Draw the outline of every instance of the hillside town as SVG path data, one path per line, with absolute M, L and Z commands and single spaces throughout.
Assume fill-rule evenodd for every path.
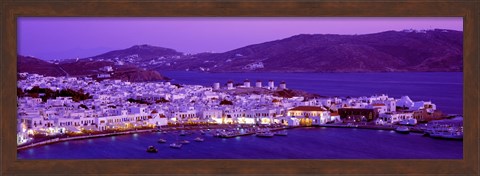
M 277 91 L 288 90 L 287 83 L 282 81 L 277 87 L 274 81 L 270 80 L 264 86 L 262 80 L 257 80 L 254 85 L 248 80 L 235 84 L 232 80 L 224 84 L 211 82 L 211 86 L 170 84 L 170 82 L 129 82 L 109 79 L 97 80 L 87 77 L 52 77 L 36 74 L 20 73 L 18 83 L 18 119 L 17 144 L 20 145 L 31 141 L 34 136 L 39 134 L 47 136 L 63 134 L 85 134 L 95 132 L 111 132 L 117 130 L 131 130 L 143 128 L 157 129 L 166 126 L 184 125 L 227 124 L 258 125 L 277 125 L 289 127 L 334 124 L 351 124 L 362 123 L 383 126 L 395 124 L 406 124 L 414 125 L 418 122 L 426 122 L 443 119 L 447 116 L 436 108 L 435 104 L 430 101 L 413 101 L 407 96 L 395 98 L 384 95 L 375 95 L 368 97 L 326 97 L 306 98 L 302 96 L 281 96 L 263 93 L 259 94 L 252 90 Z M 74 96 L 68 96 L 67 92 L 73 92 Z

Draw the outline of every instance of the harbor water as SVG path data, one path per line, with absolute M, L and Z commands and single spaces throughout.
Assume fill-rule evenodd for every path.
M 312 127 L 288 129 L 288 136 L 275 136 L 271 138 L 263 138 L 252 135 L 230 138 L 218 138 L 208 134 L 202 135 L 197 132 L 191 135 L 181 136 L 177 133 L 170 132 L 166 134 L 158 132 L 134 134 L 63 142 L 26 149 L 18 152 L 18 159 L 462 159 L 463 154 L 462 141 L 455 141 L 430 138 L 416 133 L 400 134 L 390 130 L 377 130 L 342 128 Z M 168 144 L 184 139 L 189 140 L 191 144 L 185 144 L 179 149 L 170 148 Z M 158 149 L 158 153 L 147 153 L 146 148 L 152 144 Z M 192 139 L 199 136 L 203 137 L 205 142 L 197 142 Z M 159 138 L 167 139 L 167 143 L 157 143 Z

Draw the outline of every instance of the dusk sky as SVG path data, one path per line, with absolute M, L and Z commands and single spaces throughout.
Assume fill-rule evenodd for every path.
M 147 44 L 174 49 L 178 51 L 187 53 L 212 52 L 223 52 L 249 45 L 281 39 L 300 34 L 364 34 L 380 32 L 390 30 L 419 29 L 449 29 L 463 31 L 463 22 L 461 17 L 455 17 L 441 18 L 437 17 L 421 18 L 362 18 L 358 17 L 352 18 L 329 17 L 303 18 L 286 18 L 282 17 L 272 18 L 260 18 L 256 17 L 248 18 L 227 18 L 223 17 L 203 18 L 106 18 L 50 17 L 19 17 L 18 22 L 18 54 L 38 57 L 42 59 L 61 59 L 94 56 L 108 51 L 127 48 L 139 44 Z

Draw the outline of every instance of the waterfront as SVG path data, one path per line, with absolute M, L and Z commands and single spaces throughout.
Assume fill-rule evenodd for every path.
M 214 137 L 210 135 L 201 135 L 197 133 L 185 136 L 180 136 L 176 133 L 163 134 L 158 132 L 127 135 L 61 142 L 49 145 L 41 146 L 18 151 L 17 155 L 18 159 L 461 159 L 463 155 L 462 141 L 443 140 L 426 137 L 416 133 L 404 134 L 399 134 L 389 130 L 377 130 L 317 127 L 302 127 L 288 130 L 288 136 L 276 136 L 272 138 L 261 138 L 253 136 L 245 136 L 226 139 Z M 172 149 L 168 145 L 178 137 L 179 140 L 186 139 L 192 142 L 179 149 Z M 145 152 L 148 145 L 153 145 L 160 151 L 155 154 Z M 193 139 L 199 135 L 205 138 L 205 142 L 194 142 Z M 165 138 L 169 142 L 161 144 L 156 142 L 160 138 Z
M 188 84 L 195 84 L 207 86 L 211 86 L 215 82 L 219 82 L 223 87 L 227 81 L 231 80 L 237 83 L 243 83 L 244 79 L 249 79 L 253 83 L 257 80 L 262 80 L 264 85 L 270 80 L 274 80 L 277 86 L 281 81 L 286 81 L 288 88 L 294 89 L 298 89 L 324 96 L 332 97 L 337 96 L 344 97 L 348 96 L 355 97 L 367 96 L 385 94 L 398 98 L 407 95 L 414 101 L 431 101 L 436 104 L 438 109 L 447 114 L 463 114 L 463 72 L 402 72 L 380 73 L 263 73 L 259 72 L 251 73 L 213 73 L 197 72 L 175 71 L 159 71 L 164 75 L 173 79 L 171 83 Z
M 172 72 L 165 74 L 173 79 L 172 83 L 186 84 L 180 89 L 172 85 L 160 83 L 148 83 L 126 84 L 119 81 L 115 82 L 107 81 L 82 88 L 96 95 L 96 100 L 85 100 L 84 102 L 97 112 L 83 110 L 79 111 L 90 117 L 77 118 L 78 114 L 65 116 L 74 118 L 58 118 L 78 124 L 82 124 L 81 130 L 68 128 L 69 132 L 78 135 L 87 134 L 87 123 L 101 125 L 94 130 L 99 131 L 119 129 L 129 131 L 136 125 L 146 128 L 152 128 L 151 124 L 164 125 L 175 123 L 182 112 L 184 117 L 201 117 L 205 120 L 211 118 L 210 123 L 220 124 L 233 123 L 266 124 L 280 123 L 279 119 L 283 119 L 283 125 L 298 126 L 308 121 L 297 117 L 297 122 L 284 116 L 274 120 L 272 113 L 283 108 L 271 103 L 273 98 L 267 96 L 257 102 L 268 102 L 267 106 L 272 110 L 256 109 L 256 104 L 244 104 L 252 98 L 239 97 L 232 102 L 241 108 L 233 112 L 231 108 L 216 105 L 221 101 L 213 103 L 206 101 L 195 101 L 195 107 L 185 107 L 181 110 L 173 108 L 184 102 L 193 103 L 186 95 L 199 95 L 212 96 L 212 91 L 207 88 L 199 90 L 194 84 L 209 86 L 213 83 L 231 79 L 239 84 L 246 78 L 252 81 L 261 80 L 265 82 L 271 79 L 276 82 L 287 81 L 287 88 L 298 89 L 330 97 L 337 95 L 346 101 L 345 96 L 357 97 L 384 94 L 398 98 L 406 94 L 416 101 L 430 100 L 441 110 L 447 113 L 461 113 L 462 91 L 462 73 L 306 73 L 217 73 Z M 44 135 L 54 137 L 60 134 L 60 139 L 52 139 L 50 144 L 19 150 L 18 159 L 168 159 L 342 159 L 434 159 L 438 158 L 449 159 L 462 159 L 462 141 L 438 140 L 412 133 L 408 135 L 400 135 L 394 132 L 392 127 L 381 130 L 366 130 L 358 128 L 339 129 L 331 128 L 298 128 L 289 130 L 290 134 L 286 137 L 281 136 L 265 139 L 249 136 L 234 137 L 229 139 L 214 138 L 212 134 L 205 136 L 205 142 L 193 142 L 194 138 L 201 135 L 197 132 L 196 136 L 179 137 L 178 129 L 165 134 L 147 132 L 123 135 L 106 136 L 101 138 L 89 138 L 97 136 L 92 135 L 84 136 L 85 139 L 71 140 L 53 129 Z M 176 93 L 174 101 L 163 104 L 158 102 L 152 105 L 131 105 L 127 110 L 113 106 L 95 107 L 93 102 L 100 102 L 101 97 L 120 107 L 131 102 L 120 102 L 111 95 L 110 89 L 102 86 L 113 83 L 119 88 L 115 91 L 129 91 L 136 92 L 143 90 L 156 94 L 160 93 L 151 90 L 159 90 Z M 29 125 L 37 127 L 35 117 L 39 120 L 38 124 L 43 125 L 42 120 L 35 116 L 29 116 L 26 110 L 38 102 L 28 98 L 23 101 L 21 109 L 25 124 L 19 127 L 25 128 Z M 308 106 L 292 106 L 302 100 L 290 99 L 283 100 L 290 114 L 300 111 L 314 111 Z M 71 103 L 72 100 L 56 99 L 45 102 L 64 113 L 60 108 Z M 185 144 L 180 151 L 172 151 L 168 144 L 183 139 L 191 140 L 192 144 Z M 341 119 L 327 118 L 328 114 L 322 114 L 323 118 L 317 117 L 316 125 L 325 125 L 326 121 L 339 123 Z M 145 148 L 154 144 L 159 150 L 158 155 L 146 154 Z M 241 118 L 228 119 L 218 118 L 222 112 L 237 113 L 230 116 L 239 118 L 238 114 L 243 114 Z M 73 79 L 64 80 L 58 78 L 60 82 L 69 85 L 80 84 Z M 33 75 L 35 82 L 24 81 L 22 86 L 33 84 L 44 77 Z M 20 136 L 20 141 L 31 140 L 25 137 L 29 132 L 25 129 Z M 156 144 L 159 138 L 167 139 L 167 144 Z M 43 119 L 45 124 L 54 123 L 49 119 Z M 384 101 L 395 101 L 394 98 L 385 97 Z M 210 110 L 210 105 L 220 109 Z M 65 126 L 66 122 L 55 124 Z M 146 123 L 137 123 L 143 119 Z M 378 101 L 382 98 L 373 96 Z M 197 111 L 186 111 L 193 108 Z M 95 114 L 102 117 L 94 118 Z M 186 121 L 191 124 L 195 121 Z M 99 110 L 104 109 L 107 113 Z

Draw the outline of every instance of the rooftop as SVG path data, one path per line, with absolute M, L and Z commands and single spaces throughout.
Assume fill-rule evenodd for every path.
M 296 111 L 326 111 L 323 108 L 314 106 L 300 106 L 296 107 L 289 110 Z

